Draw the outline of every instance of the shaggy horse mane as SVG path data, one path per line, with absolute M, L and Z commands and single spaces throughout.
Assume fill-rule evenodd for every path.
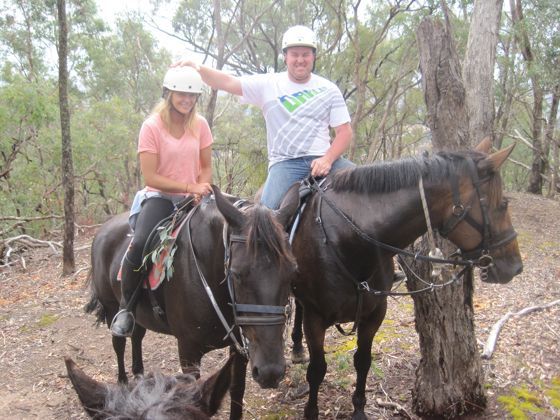
M 459 174 L 466 174 L 468 170 L 468 158 L 473 159 L 475 163 L 483 159 L 486 155 L 475 151 L 467 151 L 465 152 L 440 152 L 432 156 L 423 156 L 408 158 L 392 161 L 383 161 L 368 165 L 358 166 L 352 169 L 340 171 L 332 175 L 332 186 L 335 191 L 343 191 L 363 193 L 387 193 L 396 191 L 400 189 L 416 186 L 421 176 L 425 183 L 439 182 L 443 179 L 448 179 L 452 173 Z

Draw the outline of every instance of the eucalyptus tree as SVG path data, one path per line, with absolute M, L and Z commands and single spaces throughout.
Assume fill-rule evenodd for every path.
M 402 130 L 396 129 L 392 141 L 390 131 L 398 126 L 403 113 L 397 112 L 398 108 L 405 109 L 407 101 L 406 97 L 418 83 L 415 73 L 417 66 L 417 57 L 413 49 L 414 41 L 412 37 L 413 29 L 418 23 L 418 17 L 423 13 L 413 14 L 419 10 L 415 1 L 395 1 L 368 6 L 366 19 L 361 18 L 358 9 L 360 2 L 352 3 L 352 15 L 347 18 L 346 28 L 352 63 L 349 71 L 352 75 L 352 94 L 347 96 L 353 108 L 352 123 L 356 137 L 349 154 L 351 159 L 370 163 L 377 159 L 382 159 L 400 157 L 402 150 Z M 360 148 L 364 151 L 360 154 L 366 159 L 359 159 L 355 151 Z
M 536 194 L 542 194 L 544 181 L 549 163 L 549 155 L 551 148 L 550 142 L 553 138 L 555 121 L 549 121 L 553 124 L 546 130 L 545 120 L 546 96 L 554 97 L 560 80 L 558 71 L 560 43 L 560 7 L 557 2 L 549 0 L 535 0 L 523 3 L 519 0 L 510 0 L 511 15 L 514 26 L 515 42 L 526 66 L 526 73 L 529 80 L 532 94 L 530 125 L 528 132 L 531 143 L 532 155 L 530 174 L 527 191 Z M 548 119 L 556 119 L 557 115 L 553 111 Z M 550 111 L 554 110 L 554 99 L 551 102 Z M 546 131 L 551 134 L 545 136 Z
M 82 99 L 82 111 L 74 117 L 79 131 L 80 142 L 76 150 L 81 163 L 82 185 L 80 193 L 87 214 L 93 217 L 100 209 L 105 214 L 109 215 L 128 207 L 135 192 L 139 188 L 141 181 L 136 155 L 137 136 L 142 122 L 161 96 L 163 75 L 171 62 L 171 54 L 159 45 L 153 34 L 145 27 L 143 16 L 132 13 L 118 18 L 114 32 L 104 32 L 92 35 L 89 40 L 84 40 L 83 47 L 87 54 L 87 59 L 82 60 L 76 68 L 76 73 L 81 83 L 79 95 Z
M 75 229 L 74 231 L 75 217 L 74 195 L 75 197 L 74 175 L 70 122 L 70 113 L 68 101 L 68 70 L 67 66 L 68 52 L 68 29 L 66 7 L 66 0 L 57 0 L 58 40 L 58 60 L 59 74 L 58 78 L 59 96 L 58 100 L 60 113 L 62 158 L 61 157 L 62 177 L 62 184 L 64 191 L 64 222 L 63 255 L 63 266 L 62 275 L 69 275 L 75 271 L 74 245 Z
M 161 94 L 161 81 L 165 70 L 171 61 L 170 54 L 158 46 L 154 36 L 147 31 L 136 16 L 125 17 L 118 22 L 115 34 L 98 17 L 94 2 L 89 0 L 67 0 L 69 32 L 68 43 L 68 95 L 72 129 L 77 211 L 83 221 L 98 221 L 102 213 L 113 214 L 128 206 L 138 183 L 135 149 L 137 134 L 142 121 Z M 18 222 L 5 222 L 0 230 L 6 235 L 15 229 L 23 230 L 27 220 L 42 218 L 30 227 L 32 233 L 57 231 L 63 206 L 61 180 L 65 174 L 59 163 L 61 159 L 60 135 L 57 106 L 57 78 L 56 1 L 19 1 L 11 2 L 3 1 L 0 15 L 2 36 L 0 40 L 0 52 L 4 58 L 0 86 L 0 149 L 2 153 L 0 160 L 0 190 L 1 200 L 0 213 L 8 218 L 19 217 Z

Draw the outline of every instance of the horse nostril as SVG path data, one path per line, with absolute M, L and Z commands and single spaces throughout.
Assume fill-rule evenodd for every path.
M 252 371 L 252 375 L 253 379 L 257 379 L 259 375 L 259 372 L 258 367 L 253 367 Z

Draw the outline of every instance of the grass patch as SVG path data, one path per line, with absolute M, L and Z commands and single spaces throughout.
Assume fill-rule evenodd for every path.
M 556 410 L 560 410 L 560 377 L 556 377 L 551 380 L 551 385 L 545 389 L 545 394 L 550 401 L 550 403 Z
M 513 395 L 505 395 L 498 397 L 498 400 L 510 414 L 514 420 L 522 420 L 529 419 L 531 414 L 543 413 L 544 411 L 542 407 L 543 401 L 534 393 L 529 390 L 524 386 L 517 388 L 513 388 Z
M 290 376 L 292 384 L 296 387 L 303 383 L 307 382 L 306 381 L 307 364 L 293 364 L 290 369 Z
M 294 412 L 287 410 L 283 410 L 273 413 L 269 413 L 265 414 L 262 418 L 264 420 L 281 420 L 294 418 Z
M 39 320 L 36 325 L 40 328 L 44 328 L 49 326 L 51 325 L 58 320 L 59 317 L 55 315 L 49 314 L 43 314 Z

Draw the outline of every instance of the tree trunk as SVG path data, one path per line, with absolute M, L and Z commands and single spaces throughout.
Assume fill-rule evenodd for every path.
M 527 192 L 535 194 L 542 195 L 543 185 L 543 176 L 546 170 L 547 164 L 546 156 L 544 155 L 542 137 L 542 133 L 543 105 L 544 95 L 536 76 L 532 76 L 533 93 L 532 129 L 533 159 L 531 167 L 531 172 Z
M 70 119 L 67 88 L 68 81 L 67 60 L 67 39 L 68 33 L 66 17 L 66 5 L 65 0 L 57 0 L 58 19 L 59 29 L 59 44 L 58 48 L 59 68 L 59 101 L 61 125 L 62 161 L 62 182 L 64 190 L 64 220 L 63 259 L 63 275 L 69 275 L 75 271 L 74 247 L 74 178 L 70 129 Z
M 511 114 L 515 81 L 513 70 L 515 66 L 516 55 L 514 49 L 513 35 L 509 34 L 504 43 L 504 61 L 507 63 L 512 62 L 509 64 L 505 64 L 500 83 L 503 99 L 496 113 L 495 127 L 499 127 L 495 135 L 493 144 L 494 144 L 495 149 L 501 149 L 504 138 Z
M 465 90 L 462 83 L 460 64 L 451 35 L 441 22 L 430 19 L 424 19 L 420 24 L 417 32 L 420 66 L 422 73 L 422 83 L 427 110 L 427 121 L 432 133 L 432 142 L 435 149 L 440 150 L 454 150 L 467 148 L 469 144 L 467 115 L 464 109 L 465 103 Z
M 554 197 L 560 188 L 558 176 L 559 166 L 559 142 L 555 140 L 555 129 L 557 122 L 559 102 L 560 100 L 560 85 L 556 85 L 553 90 L 552 97 L 552 101 L 548 121 L 546 127 L 546 139 L 547 147 L 552 150 L 552 161 L 550 167 L 550 178 L 551 182 L 548 194 L 549 197 Z
M 534 71 L 535 61 L 532 49 L 526 29 L 523 25 L 524 22 L 522 5 L 520 0 L 510 0 L 510 5 L 512 12 L 512 18 L 517 30 L 516 34 L 520 34 L 515 38 L 517 43 L 528 68 L 533 92 L 532 128 L 531 133 L 533 145 L 533 159 L 527 192 L 542 195 L 543 179 L 547 165 L 547 159 L 543 152 L 542 136 L 543 104 L 544 94 L 538 72 Z
M 474 8 L 463 67 L 463 79 L 466 90 L 466 102 L 469 124 L 469 137 L 472 145 L 489 136 L 494 140 L 494 98 L 493 79 L 500 17 L 502 9 L 503 0 L 476 0 Z
M 473 289 L 473 276 L 471 272 L 466 274 L 461 282 L 457 282 L 430 293 L 414 295 L 416 329 L 419 335 L 421 358 L 416 374 L 416 380 L 413 392 L 413 408 L 418 415 L 451 418 L 467 413 L 477 412 L 485 408 L 484 377 L 474 331 L 474 316 L 472 303 Z M 465 90 L 461 78 L 460 63 L 453 42 L 449 21 L 444 25 L 439 21 L 427 17 L 418 27 L 417 36 L 423 87 L 434 148 L 438 150 L 452 150 L 470 147 L 469 132 L 472 128 L 475 136 L 492 132 L 492 121 L 476 122 L 470 127 L 467 111 L 467 98 L 474 102 L 475 97 L 473 92 L 489 84 L 487 80 L 477 81 L 472 90 Z M 493 118 L 493 101 L 487 97 L 481 104 L 477 104 L 472 118 Z M 430 278 L 429 265 L 416 262 L 412 265 L 422 278 Z M 424 287 L 414 276 L 408 276 L 407 284 L 410 290 L 417 290 Z M 477 71 L 468 66 L 469 77 L 492 77 L 493 73 L 476 75 Z M 453 251 L 453 247 L 447 242 L 441 246 L 447 256 Z M 474 62 L 488 61 L 478 57 L 472 51 L 468 53 Z M 424 247 L 413 251 L 426 254 L 428 250 L 423 239 Z M 475 16 L 486 19 L 487 14 L 475 11 Z M 442 281 L 450 280 L 450 274 L 444 271 Z M 480 52 L 488 53 L 489 48 L 483 48 Z M 472 29 L 478 23 L 473 18 Z M 475 8 L 480 7 L 480 1 L 476 1 Z

